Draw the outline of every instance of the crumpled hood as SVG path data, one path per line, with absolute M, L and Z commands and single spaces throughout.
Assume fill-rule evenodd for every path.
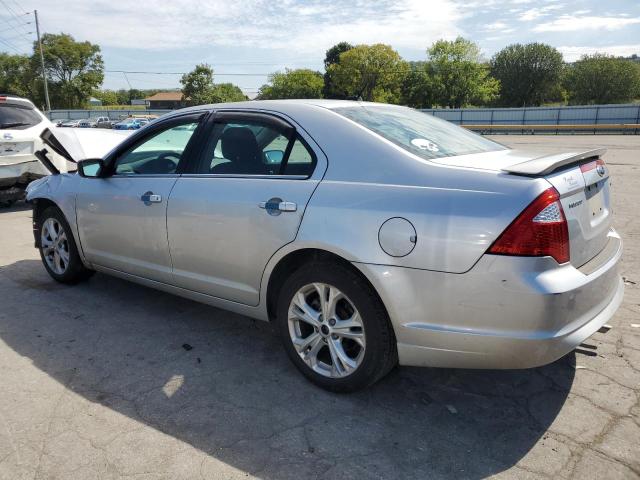
M 93 158 L 102 158 L 133 132 L 127 131 L 116 130 L 61 128 L 55 127 L 50 130 L 50 132 L 64 149 L 68 155 L 67 160 L 77 162 L 84 159 Z M 55 149 L 46 136 L 42 139 L 50 146 Z M 66 156 L 63 152 L 57 152 Z

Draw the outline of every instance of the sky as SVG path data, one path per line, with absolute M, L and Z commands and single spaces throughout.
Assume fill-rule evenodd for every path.
M 32 11 L 37 9 L 42 32 L 69 33 L 79 40 L 86 40 L 100 45 L 105 64 L 104 88 L 179 88 L 180 74 L 189 71 L 198 63 L 209 63 L 214 69 L 216 82 L 234 82 L 252 97 L 267 80 L 268 73 L 289 68 L 309 68 L 322 70 L 325 51 L 337 42 L 390 44 L 407 60 L 426 60 L 426 48 L 438 39 L 455 39 L 459 34 L 478 43 L 487 59 L 503 47 L 513 43 L 544 42 L 557 47 L 568 61 L 574 61 L 584 54 L 602 52 L 618 55 L 640 54 L 640 0 L 368 0 L 138 0 L 0 0 L 0 50 L 24 53 L 31 51 L 35 30 Z

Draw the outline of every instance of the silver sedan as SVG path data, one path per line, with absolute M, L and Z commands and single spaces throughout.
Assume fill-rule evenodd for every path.
M 526 368 L 546 364 L 564 356 L 605 324 L 621 303 L 624 285 L 616 270 L 622 251 L 620 236 L 611 228 L 610 181 L 602 150 L 545 155 L 513 150 L 423 113 L 403 107 L 355 102 L 307 100 L 303 101 L 261 101 L 193 107 L 167 115 L 127 138 L 104 157 L 79 161 L 78 174 L 53 175 L 31 184 L 27 197 L 33 203 L 35 240 L 47 272 L 58 282 L 76 283 L 99 271 L 259 319 L 273 321 L 292 363 L 311 381 L 332 391 L 352 391 L 373 384 L 397 365 L 476 368 Z

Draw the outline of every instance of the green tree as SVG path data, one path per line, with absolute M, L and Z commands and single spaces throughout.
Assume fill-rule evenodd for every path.
M 408 73 L 404 79 L 402 85 L 401 103 L 414 108 L 431 108 L 435 101 L 435 87 L 430 70 L 430 65 L 426 62 L 423 61 L 419 62 L 409 62 L 409 69 Z
M 93 96 L 101 101 L 103 106 L 114 105 L 122 105 L 118 101 L 118 95 L 116 91 L 110 90 L 96 90 L 93 94 Z
M 326 51 L 324 63 L 325 72 L 323 76 L 324 85 L 323 90 L 323 98 L 342 99 L 346 98 L 346 95 L 341 91 L 332 83 L 331 78 L 328 72 L 329 67 L 339 62 L 341 54 L 353 48 L 351 44 L 347 42 L 340 42 Z
M 198 64 L 192 71 L 182 76 L 180 81 L 182 85 L 182 90 L 183 98 L 188 99 L 189 105 L 198 105 L 211 103 L 214 85 L 213 80 L 213 70 L 208 64 Z
M 540 106 L 544 101 L 553 99 L 559 90 L 564 63 L 562 55 L 558 50 L 551 46 L 540 43 L 530 43 L 525 45 L 519 44 L 509 45 L 496 54 L 491 61 L 491 73 L 493 77 L 500 81 L 500 103 L 510 107 L 533 106 Z
M 321 98 L 324 84 L 321 73 L 308 69 L 298 69 L 294 70 L 286 69 L 285 72 L 277 72 L 269 75 L 269 83 L 261 86 L 258 97 L 261 99 L 279 99 L 312 98 Z
M 239 87 L 231 83 L 221 83 L 219 84 L 214 84 L 212 91 L 211 103 L 220 103 L 244 101 L 248 99 L 246 95 L 242 91 Z
M 497 97 L 499 90 L 499 81 L 489 76 L 488 66 L 483 64 L 479 47 L 474 43 L 459 36 L 455 41 L 438 40 L 427 51 L 434 84 L 436 102 L 440 105 L 452 108 L 458 108 L 472 103 L 477 104 L 488 103 Z
M 187 99 L 190 105 L 195 105 L 241 101 L 248 99 L 242 92 L 240 88 L 230 83 L 214 84 L 214 71 L 208 64 L 199 64 L 190 72 L 182 76 L 181 80 L 183 97 Z M 151 94 L 148 92 L 139 92 L 144 95 L 138 98 L 143 98 Z
M 569 67 L 565 79 L 565 86 L 569 95 L 570 102 L 574 104 L 597 104 L 620 103 L 628 102 L 640 95 L 640 70 L 636 64 L 630 60 L 617 58 L 604 54 L 595 54 L 590 56 L 586 55 Z
M 35 73 L 31 67 L 30 58 L 25 55 L 13 55 L 0 52 L 0 92 L 14 94 L 22 97 L 33 98 L 35 82 Z
M 340 91 L 344 92 L 347 97 L 357 97 L 367 101 L 375 101 L 391 103 L 396 103 L 400 102 L 402 82 L 409 70 L 408 64 L 403 60 L 399 54 L 388 45 L 380 44 L 372 45 L 359 45 L 340 54 L 340 62 L 329 65 L 327 71 L 333 85 Z
M 102 83 L 104 76 L 104 66 L 99 46 L 88 42 L 78 42 L 69 34 L 53 34 L 45 33 L 41 38 L 43 50 L 45 69 L 47 75 L 52 108 L 79 108 L 85 106 L 90 96 Z M 39 76 L 41 73 L 38 46 L 34 41 L 33 54 L 31 60 L 32 68 Z M 40 81 L 38 91 L 42 91 Z

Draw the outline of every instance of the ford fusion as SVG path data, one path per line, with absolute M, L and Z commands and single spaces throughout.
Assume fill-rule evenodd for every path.
M 31 183 L 27 198 L 33 203 L 35 240 L 47 272 L 58 282 L 76 284 L 98 271 L 273 323 L 293 364 L 312 382 L 332 391 L 353 391 L 375 383 L 396 365 L 505 369 L 536 367 L 559 359 L 605 325 L 621 303 L 624 287 L 616 268 L 622 252 L 621 238 L 611 226 L 610 180 L 603 149 L 545 155 L 511 149 L 432 116 L 404 107 L 358 102 L 309 100 L 305 101 L 262 101 L 194 107 L 169 114 L 123 140 L 106 156 L 78 161 L 78 173 L 53 175 Z

